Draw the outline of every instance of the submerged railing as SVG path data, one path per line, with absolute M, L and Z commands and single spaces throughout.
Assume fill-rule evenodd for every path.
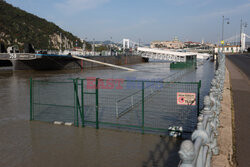
M 225 54 L 219 53 L 217 61 L 217 67 L 214 78 L 211 83 L 211 88 L 208 96 L 205 96 L 204 101 L 204 109 L 200 113 L 198 120 L 197 128 L 192 134 L 191 140 L 187 140 L 183 141 L 180 148 L 179 155 L 181 159 L 180 167 L 205 167 L 210 166 L 211 162 L 211 157 L 214 155 L 218 155 L 219 151 L 217 141 L 218 133 L 217 128 L 219 125 L 219 116 L 221 108 L 222 93 L 223 93 L 225 74 Z

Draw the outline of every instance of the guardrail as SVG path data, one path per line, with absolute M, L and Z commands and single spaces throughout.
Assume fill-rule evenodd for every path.
M 218 133 L 217 128 L 219 125 L 219 116 L 221 108 L 221 103 L 224 84 L 225 74 L 225 55 L 219 52 L 217 60 L 217 68 L 215 72 L 215 76 L 211 83 L 211 88 L 208 96 L 204 96 L 204 108 L 200 113 L 198 118 L 197 129 L 192 133 L 191 140 L 187 140 L 183 141 L 180 147 L 179 154 L 181 161 L 179 167 L 206 167 L 210 166 L 211 158 L 214 155 L 218 155 L 219 151 L 217 141 Z

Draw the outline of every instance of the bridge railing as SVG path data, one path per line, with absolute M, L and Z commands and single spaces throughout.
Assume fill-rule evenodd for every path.
M 218 133 L 217 128 L 219 125 L 219 116 L 221 108 L 222 93 L 223 93 L 225 74 L 225 55 L 219 52 L 218 59 L 218 67 L 215 73 L 215 76 L 211 83 L 211 88 L 208 96 L 205 96 L 204 101 L 204 109 L 200 113 L 198 119 L 197 128 L 192 134 L 191 140 L 186 140 L 182 142 L 179 152 L 179 155 L 181 160 L 180 167 L 204 167 L 210 166 L 211 158 L 214 155 L 218 155 L 219 151 L 217 141 Z

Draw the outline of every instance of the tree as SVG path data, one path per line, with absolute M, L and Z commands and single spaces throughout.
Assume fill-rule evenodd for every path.
M 20 48 L 24 48 L 24 43 L 31 43 L 35 48 L 40 49 L 50 49 L 59 48 L 60 43 L 57 41 L 57 37 L 61 34 L 64 38 L 62 39 L 67 39 L 69 43 L 75 43 L 77 41 L 78 46 L 82 46 L 82 43 L 80 39 L 69 32 L 65 31 L 55 24 L 51 22 L 49 22 L 44 19 L 31 14 L 9 4 L 2 0 L 0 0 L 0 28 L 1 32 L 0 37 L 0 41 L 6 44 L 10 43 L 10 46 L 17 44 Z

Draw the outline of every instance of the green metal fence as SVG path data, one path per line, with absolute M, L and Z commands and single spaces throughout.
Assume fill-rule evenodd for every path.
M 197 117 L 199 110 L 199 100 L 200 82 L 172 82 L 137 80 L 109 79 L 88 78 L 84 79 L 74 79 L 62 82 L 58 81 L 30 80 L 30 120 L 37 120 L 49 122 L 59 121 L 66 122 L 72 122 L 76 126 L 93 126 L 97 128 L 101 127 L 127 129 L 143 132 L 155 132 L 168 133 L 170 127 L 177 126 L 182 127 L 184 132 L 191 132 L 195 129 Z

